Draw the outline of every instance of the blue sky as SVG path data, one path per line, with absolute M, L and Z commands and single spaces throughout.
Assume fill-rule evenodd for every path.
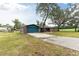
M 28 19 L 28 24 L 31 24 L 36 23 L 36 20 L 41 20 L 41 19 L 36 13 L 35 8 L 36 10 L 36 5 L 34 4 L 30 4 L 31 9 L 30 7 L 29 10 L 29 12 L 30 10 L 33 15 Z M 63 9 L 67 8 L 69 6 L 67 4 L 59 3 L 58 5 Z
M 36 23 L 36 20 L 41 20 L 41 18 L 37 15 L 35 9 L 36 11 L 36 4 L 30 3 L 32 4 L 28 3 L 30 4 L 26 3 L 4 3 L 0 4 L 0 23 L 3 24 L 7 24 L 14 25 L 12 21 L 16 18 L 18 19 L 23 23 L 27 25 L 27 24 L 31 24 Z M 67 8 L 67 4 L 58 4 L 62 9 Z
M 58 5 L 63 9 L 67 8 L 69 6 L 65 3 L 59 3 Z
M 33 11 L 31 12 L 35 14 L 28 20 L 28 24 L 36 23 L 36 20 L 40 20 L 41 18 L 36 15 L 35 10 L 36 5 L 31 5 L 30 11 Z M 69 5 L 62 3 L 57 4 L 63 9 L 67 8 L 68 6 Z

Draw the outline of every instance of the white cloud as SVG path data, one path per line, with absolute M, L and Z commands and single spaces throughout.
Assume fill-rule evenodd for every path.
M 9 24 L 13 25 L 12 20 L 15 20 L 13 19 L 17 18 L 21 20 L 19 21 L 26 22 L 28 21 L 25 19 L 28 19 L 28 15 L 26 18 L 26 12 L 28 14 L 29 14 L 28 10 L 27 12 L 24 11 L 26 10 L 31 6 L 28 5 L 26 6 L 18 4 L 19 3 L 3 3 L 1 4 L 0 5 L 0 23 L 5 24 L 9 23 Z
M 13 10 L 19 10 L 17 11 L 22 10 L 29 7 L 27 6 L 28 7 L 15 3 L 2 3 L 4 4 L 0 4 L 0 10 L 6 10 L 6 11 L 10 10 L 8 11 Z

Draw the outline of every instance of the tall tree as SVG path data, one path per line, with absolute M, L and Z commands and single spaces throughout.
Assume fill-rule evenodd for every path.
M 75 29 L 75 33 L 77 30 L 78 27 L 79 29 L 79 11 L 78 11 L 74 13 L 74 19 Z M 79 30 L 78 29 L 78 31 L 79 31 Z
M 38 15 L 39 13 L 42 18 L 43 16 L 43 29 L 45 27 L 45 23 L 47 19 L 50 15 L 49 14 L 51 13 L 52 9 L 55 9 L 59 6 L 55 3 L 39 3 L 38 5 L 37 3 L 36 12 Z
M 17 19 L 16 19 L 13 21 L 14 25 L 14 29 L 16 30 L 21 28 L 21 22 Z
M 54 22 L 58 27 L 57 26 L 58 30 L 58 32 L 61 25 L 64 21 L 65 13 L 64 15 L 64 10 L 59 7 L 58 4 L 55 4 L 54 8 L 51 7 L 54 5 L 51 5 L 50 9 L 51 8 L 48 18 L 52 20 L 52 24 Z
M 60 27 L 63 23 L 64 26 L 65 22 L 66 22 L 73 19 L 72 12 L 73 12 L 75 7 L 74 4 L 69 3 L 68 6 L 68 8 L 64 9 L 64 10 L 59 7 L 58 4 L 54 3 L 39 3 L 41 4 L 37 4 L 36 12 L 42 16 L 44 21 L 43 24 L 43 28 L 45 25 L 45 23 L 48 18 L 49 18 L 53 21 L 58 25 L 58 32 Z
M 51 16 L 55 18 L 50 20 L 54 20 L 55 22 L 58 26 L 58 32 L 61 25 L 64 21 L 64 11 L 59 8 L 58 8 L 53 11 Z
M 72 12 L 74 11 L 75 7 L 75 5 L 70 3 L 66 5 L 68 5 L 68 7 L 64 9 L 61 9 L 58 5 L 57 8 L 51 10 L 53 11 L 50 13 L 51 19 L 52 20 L 56 21 L 55 22 L 58 26 L 58 32 L 60 27 L 62 24 L 64 28 L 65 26 L 65 22 L 72 20 L 74 17 L 73 15 L 72 17 Z M 54 19 L 52 19 L 53 16 Z
M 0 28 L 2 25 L 3 24 L 0 24 Z
M 75 33 L 77 30 L 77 28 L 79 24 L 78 25 L 79 21 L 79 12 L 78 8 L 77 8 L 79 4 L 70 4 L 71 8 L 70 7 L 71 11 L 71 17 L 70 22 L 73 24 L 75 24 L 74 28 L 75 26 Z

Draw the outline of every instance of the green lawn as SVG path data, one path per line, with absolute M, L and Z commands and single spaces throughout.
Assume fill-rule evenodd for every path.
M 75 31 L 74 27 L 73 29 L 60 29 L 60 31 L 64 31 L 69 32 L 70 31 L 74 32 Z
M 36 38 L 30 36 L 26 34 L 20 34 L 19 32 L 7 33 L 0 32 L 0 55 L 36 55 L 34 56 L 39 55 L 57 55 L 55 56 L 62 55 L 79 55 L 79 52 L 77 51 L 76 51 L 66 48 L 53 44 L 47 43 L 48 42 L 43 42 L 43 41 Z
M 71 31 L 72 32 L 67 31 L 69 32 L 65 31 L 60 31 L 58 32 L 52 32 L 47 34 L 50 34 L 60 36 L 71 37 L 75 37 L 79 38 L 79 32 L 75 32 Z

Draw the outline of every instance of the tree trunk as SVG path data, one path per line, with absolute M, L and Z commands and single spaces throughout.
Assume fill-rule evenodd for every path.
M 47 19 L 48 16 L 46 16 L 46 17 L 43 24 L 43 31 L 45 31 L 45 23 Z
M 75 32 L 77 32 L 78 22 L 76 22 L 75 25 Z
M 43 27 L 43 33 L 45 30 L 45 23 L 47 19 L 48 15 L 48 12 L 44 20 Z
M 75 33 L 76 31 L 76 26 L 75 28 Z
M 75 24 L 75 32 L 77 32 L 77 24 Z
M 58 25 L 57 31 L 61 31 L 58 29 L 60 29 L 60 25 Z

